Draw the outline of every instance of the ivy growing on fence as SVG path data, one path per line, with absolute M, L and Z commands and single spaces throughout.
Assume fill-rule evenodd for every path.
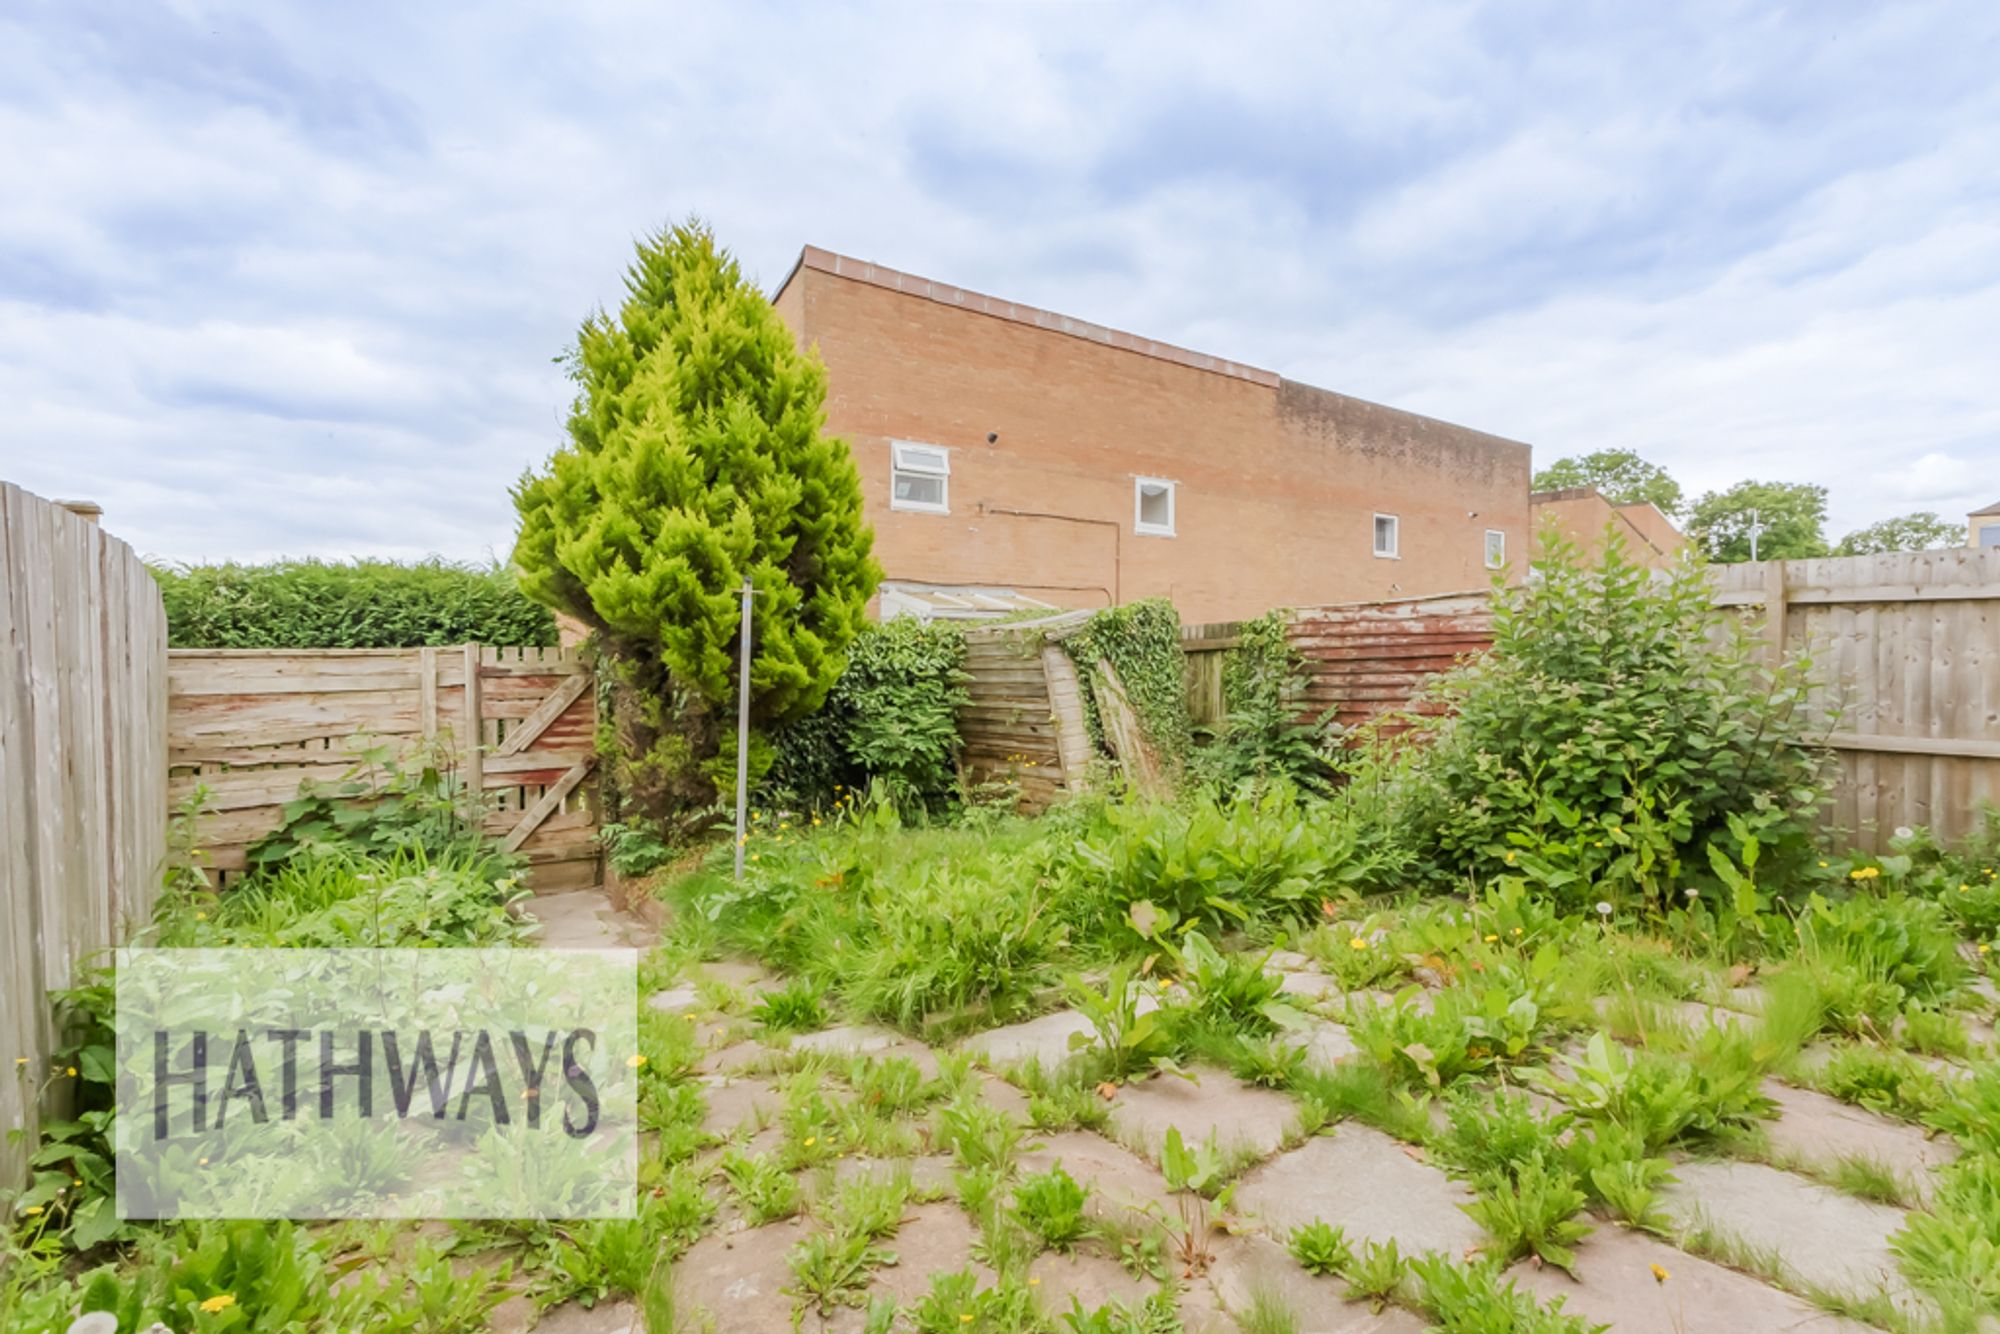
M 1186 763 L 1191 748 L 1192 728 L 1186 697 L 1185 665 L 1178 613 L 1166 599 L 1149 599 L 1099 612 L 1062 643 L 1087 682 L 1097 662 L 1108 662 L 1122 683 L 1147 736 L 1163 760 L 1176 767 Z M 1083 691 L 1086 721 L 1094 744 L 1103 746 L 1103 728 L 1091 690 Z

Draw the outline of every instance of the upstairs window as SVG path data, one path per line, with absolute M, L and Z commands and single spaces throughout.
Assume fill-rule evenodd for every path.
M 1399 558 L 1399 521 L 1396 515 L 1374 514 L 1373 525 L 1373 554 L 1382 558 Z
M 891 445 L 892 457 L 892 509 L 942 514 L 948 513 L 949 451 L 941 447 L 894 441 Z
M 1485 530 L 1484 560 L 1486 568 L 1497 570 L 1505 565 L 1505 535 L 1502 530 Z
M 1135 480 L 1135 532 L 1144 535 L 1175 536 L 1175 500 L 1176 484 L 1170 481 L 1142 477 Z

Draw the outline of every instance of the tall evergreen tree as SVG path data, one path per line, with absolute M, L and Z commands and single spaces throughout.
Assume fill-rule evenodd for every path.
M 514 489 L 520 525 L 514 557 L 529 596 L 576 617 L 594 630 L 617 680 L 621 790 L 654 816 L 669 817 L 709 805 L 733 773 L 740 586 L 747 573 L 755 589 L 751 701 L 753 773 L 761 773 L 770 758 L 763 731 L 816 710 L 839 675 L 879 578 L 855 466 L 845 441 L 824 434 L 825 373 L 704 226 L 691 220 L 641 242 L 626 278 L 628 297 L 615 319 L 599 311 L 583 324 L 570 365 L 579 389 L 568 420 L 569 444 Z

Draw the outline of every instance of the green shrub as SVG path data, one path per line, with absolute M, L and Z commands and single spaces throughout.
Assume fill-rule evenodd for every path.
M 1116 673 L 1147 737 L 1167 765 L 1176 769 L 1187 761 L 1192 741 L 1192 725 L 1187 705 L 1184 652 L 1181 646 L 1179 617 L 1170 600 L 1151 598 L 1099 611 L 1062 643 L 1087 684 L 1082 694 L 1087 724 L 1094 741 L 1102 745 L 1104 737 L 1093 691 L 1087 686 L 1096 663 L 1108 663 Z
M 1329 720 L 1301 718 L 1305 681 L 1304 660 L 1292 647 L 1284 632 L 1291 613 L 1280 608 L 1242 626 L 1238 647 L 1227 652 L 1223 669 L 1223 696 L 1227 712 L 1225 722 L 1194 754 L 1194 771 L 1205 783 L 1225 793 L 1247 782 L 1283 781 L 1321 795 L 1331 790 L 1338 773 L 1339 731 Z
M 413 848 L 434 857 L 486 855 L 488 876 L 496 878 L 519 868 L 478 826 L 453 773 L 429 758 L 417 768 L 398 766 L 388 745 L 374 745 L 358 753 L 356 765 L 336 783 L 302 783 L 297 795 L 282 807 L 282 823 L 246 848 L 246 868 L 257 875 L 278 871 L 295 857 L 331 854 L 353 858 L 380 857 Z
M 969 699 L 963 630 L 948 621 L 925 624 L 907 616 L 864 628 L 849 647 L 847 665 L 820 711 L 773 734 L 776 758 L 766 784 L 767 800 L 817 809 L 831 806 L 839 789 L 866 790 L 877 778 L 887 784 L 892 797 L 907 808 L 934 808 L 952 793 L 957 779 L 956 759 L 960 748 L 959 714 Z
M 1058 1164 L 1047 1172 L 1022 1178 L 1014 1189 L 1015 1211 L 1020 1221 L 1047 1246 L 1067 1252 L 1084 1234 L 1087 1224 L 1084 1210 L 1089 1192 Z
M 1432 722 L 1400 795 L 1401 822 L 1432 878 L 1442 884 L 1507 875 L 1517 833 L 1567 875 L 1559 888 L 1575 907 L 1601 898 L 1646 897 L 1661 907 L 1682 889 L 1684 872 L 1706 876 L 1708 843 L 1729 837 L 1728 816 L 1734 812 L 1762 842 L 1766 863 L 1804 856 L 1811 818 L 1821 801 L 1822 759 L 1806 729 L 1804 671 L 1791 665 L 1771 676 L 1747 633 L 1712 607 L 1712 591 L 1700 566 L 1688 563 L 1661 577 L 1629 560 L 1614 539 L 1596 566 L 1583 565 L 1573 545 L 1553 539 L 1535 582 L 1495 586 L 1494 649 L 1438 681 L 1434 698 L 1450 712 Z
M 760 778 L 770 762 L 769 730 L 819 709 L 838 677 L 880 575 L 863 515 L 859 475 L 846 442 L 824 434 L 825 372 L 705 226 L 691 221 L 642 240 L 627 274 L 627 299 L 619 311 L 586 319 L 569 363 L 579 391 L 568 421 L 569 443 L 514 489 L 521 526 L 513 555 L 528 595 L 590 625 L 617 684 L 617 788 L 652 819 L 692 820 L 734 781 L 741 587 L 754 585 L 750 771 Z
M 558 641 L 553 615 L 523 594 L 512 572 L 499 567 L 479 568 L 433 559 L 418 562 L 289 560 L 260 565 L 153 566 L 152 573 L 162 589 L 171 647 L 218 649 L 273 648 L 393 648 L 466 644 L 552 646 Z

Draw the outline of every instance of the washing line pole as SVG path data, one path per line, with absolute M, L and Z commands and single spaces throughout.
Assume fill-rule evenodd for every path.
M 734 877 L 740 882 L 744 871 L 747 836 L 747 787 L 752 621 L 752 600 L 754 593 L 750 576 L 745 573 L 741 594 L 739 696 L 736 766 L 735 852 Z

